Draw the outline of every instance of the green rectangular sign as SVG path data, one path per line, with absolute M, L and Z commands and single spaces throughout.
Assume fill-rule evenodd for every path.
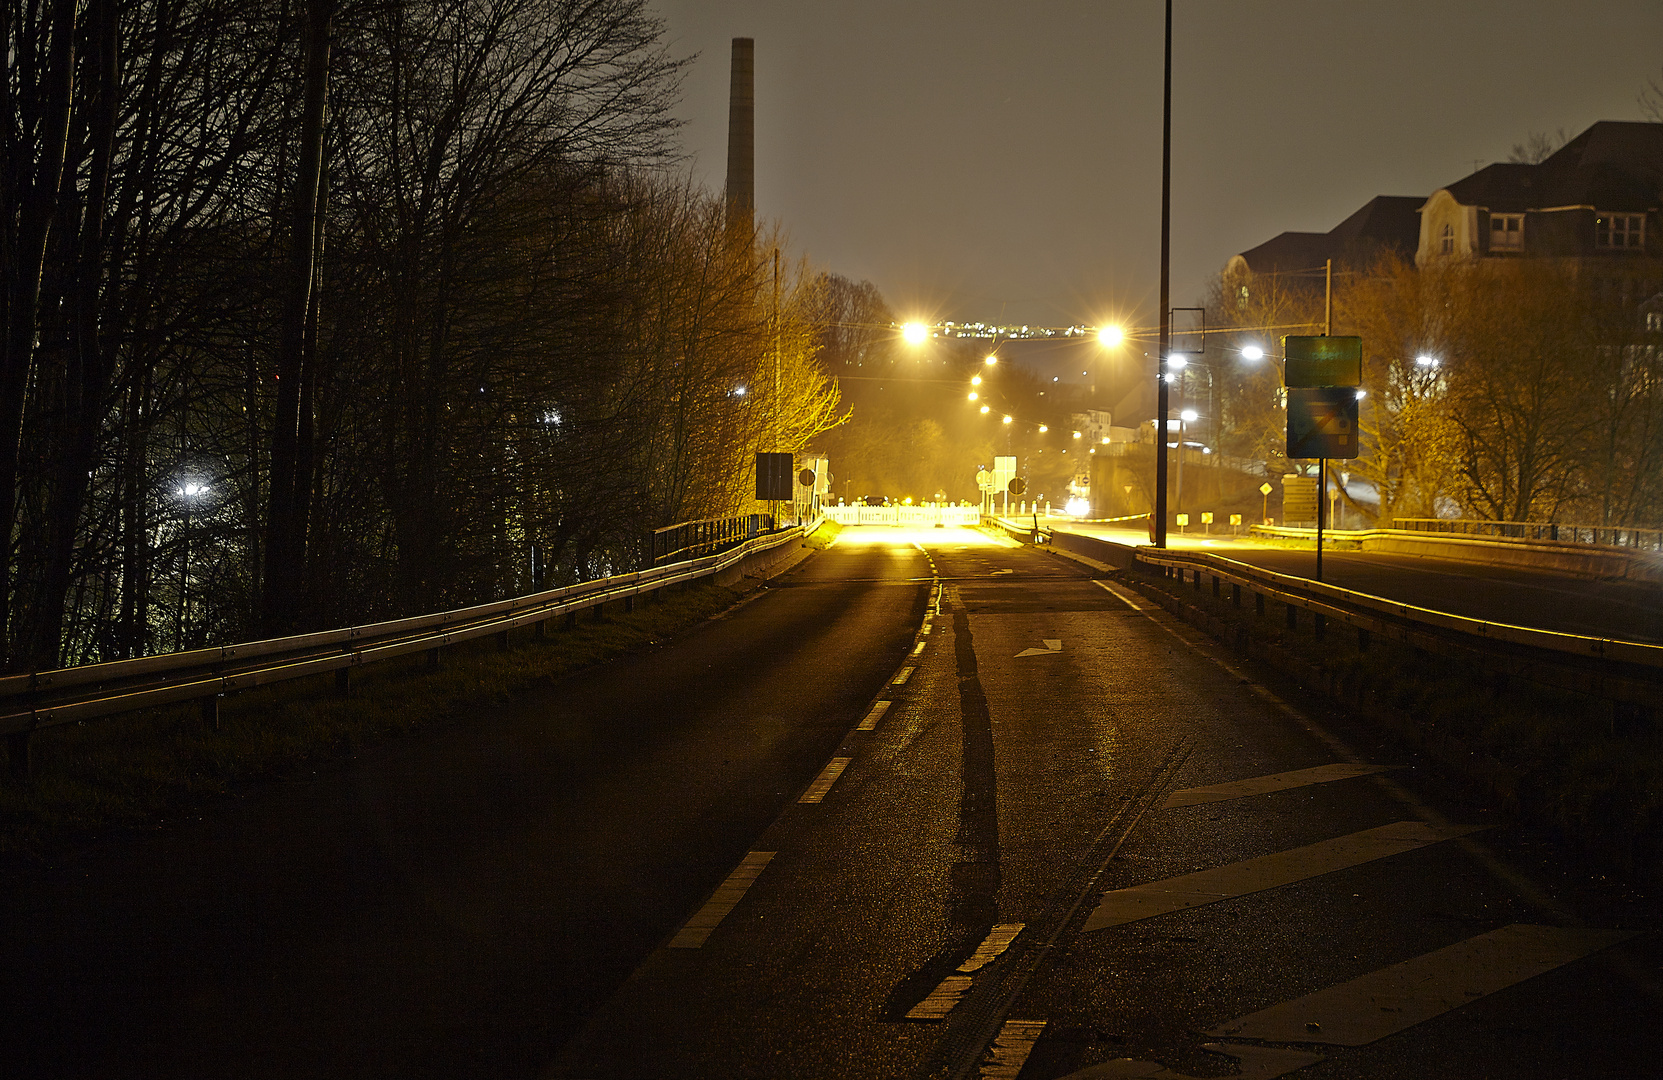
M 1285 361 L 1284 378 L 1286 387 L 1357 386 L 1361 383 L 1362 344 L 1359 336 L 1284 336 L 1282 342 Z

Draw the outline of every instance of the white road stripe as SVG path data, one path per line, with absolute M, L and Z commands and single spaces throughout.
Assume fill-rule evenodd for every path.
M 1637 935 L 1629 932 L 1513 924 L 1312 994 L 1236 1019 L 1209 1031 L 1210 1035 L 1284 1042 L 1319 1043 L 1352 1046 L 1365 1045 Z
M 1092 579 L 1093 583 L 1101 587 L 1123 601 L 1134 611 L 1145 611 L 1145 605 L 1128 591 L 1118 587 L 1102 579 Z
M 919 655 L 924 649 L 926 643 L 923 641 L 918 641 L 915 645 L 912 654 L 915 657 Z
M 909 666 L 901 669 L 897 675 L 892 679 L 892 685 L 904 685 L 913 673 L 916 668 Z
M 852 759 L 847 757 L 834 757 L 800 797 L 798 803 L 820 803 Z
M 988 1059 L 982 1063 L 979 1074 L 982 1080 L 1016 1080 L 1035 1044 L 1048 1022 L 1010 1019 L 1005 1021 L 988 1052 Z
M 970 957 L 957 970 L 961 973 L 973 973 L 999 957 L 1020 933 L 1026 924 L 1020 923 L 996 924 Z
M 1436 826 L 1417 821 L 1404 821 L 1229 865 L 1107 893 L 1084 925 L 1088 932 L 1283 886 L 1479 831 L 1484 826 Z
M 748 853 L 738 866 L 722 883 L 703 906 L 678 932 L 669 944 L 669 948 L 700 948 L 713 930 L 733 909 L 763 869 L 776 853 L 771 851 L 753 851 Z
M 1210 1052 L 1239 1058 L 1239 1071 L 1233 1080 L 1271 1080 L 1323 1060 L 1322 1056 L 1308 1052 L 1261 1046 L 1203 1043 L 1202 1048 Z M 1188 1074 L 1167 1068 L 1155 1062 L 1121 1058 L 1069 1074 L 1060 1080 L 1108 1080 L 1113 1077 L 1136 1078 L 1140 1080 L 1196 1080 Z
M 920 632 L 923 635 L 929 635 L 933 629 L 933 623 L 926 621 L 922 626 Z
M 973 983 L 971 975 L 948 975 L 929 995 L 906 1014 L 906 1019 L 936 1021 L 943 1020 Z
M 874 703 L 869 712 L 862 720 L 858 726 L 857 730 L 873 730 L 886 713 L 893 702 L 883 700 Z
M 1172 808 L 1230 800 L 1248 796 L 1331 782 L 1386 771 L 1394 767 L 1346 763 L 1334 763 L 1321 766 L 1269 775 L 1221 784 L 1175 791 L 1167 799 L 1162 808 Z

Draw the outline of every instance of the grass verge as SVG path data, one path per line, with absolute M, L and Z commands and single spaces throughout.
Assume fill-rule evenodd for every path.
M 47 858 L 57 848 L 103 833 L 152 827 L 239 786 L 339 762 L 374 744 L 458 720 L 469 706 L 502 701 L 580 669 L 685 631 L 734 604 L 741 591 L 709 583 L 683 589 L 665 589 L 657 602 L 643 597 L 633 613 L 614 612 L 598 623 L 583 614 L 575 628 L 553 629 L 541 641 L 519 631 L 505 651 L 488 638 L 443 650 L 441 668 L 428 668 L 420 655 L 356 670 L 350 698 L 337 695 L 332 673 L 222 698 L 218 728 L 205 725 L 195 702 L 42 731 L 32 738 L 33 775 L 25 785 L 0 779 L 0 859 L 31 861 Z

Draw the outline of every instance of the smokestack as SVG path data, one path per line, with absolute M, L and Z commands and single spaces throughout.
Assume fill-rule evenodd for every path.
M 732 228 L 742 224 L 748 233 L 754 222 L 754 41 L 750 38 L 734 38 L 732 43 L 731 82 L 726 197 L 728 226 Z

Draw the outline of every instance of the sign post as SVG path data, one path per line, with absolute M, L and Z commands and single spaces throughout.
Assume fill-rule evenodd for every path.
M 1318 459 L 1318 484 L 1316 514 L 1316 580 L 1322 581 L 1322 534 L 1325 526 L 1326 472 L 1328 458 L 1354 459 L 1359 453 L 1358 427 L 1359 409 L 1357 388 L 1361 381 L 1362 344 L 1360 336 L 1286 336 L 1282 339 L 1284 359 L 1284 382 L 1287 389 L 1287 454 L 1290 459 Z

